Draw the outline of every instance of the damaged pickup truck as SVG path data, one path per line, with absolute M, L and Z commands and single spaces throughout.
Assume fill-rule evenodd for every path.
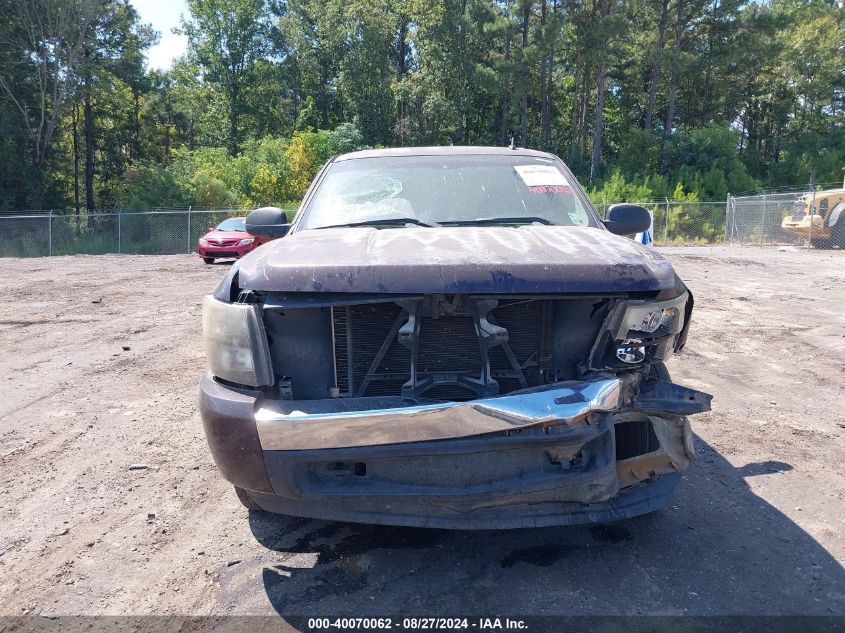
M 370 523 L 449 528 L 508 528 L 614 521 L 657 510 L 665 504 L 695 453 L 687 415 L 710 410 L 710 395 L 672 383 L 663 362 L 684 346 L 694 299 L 666 259 L 623 236 L 648 228 L 649 212 L 635 205 L 615 204 L 601 221 L 568 167 L 550 153 L 500 148 L 445 147 L 377 150 L 352 153 L 332 159 L 315 178 L 291 226 L 273 209 L 255 210 L 246 221 L 250 234 L 278 238 L 239 260 L 204 304 L 203 327 L 209 370 L 201 379 L 200 402 L 205 433 L 217 466 L 248 508 L 302 517 Z

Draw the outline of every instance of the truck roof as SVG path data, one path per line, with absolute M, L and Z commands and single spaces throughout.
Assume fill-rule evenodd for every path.
M 485 155 L 508 155 L 527 156 L 548 159 L 557 158 L 552 154 L 535 150 L 521 148 L 511 149 L 507 147 L 467 146 L 430 146 L 426 147 L 404 147 L 363 150 L 349 153 L 338 156 L 334 161 L 341 161 L 382 157 L 425 156 Z

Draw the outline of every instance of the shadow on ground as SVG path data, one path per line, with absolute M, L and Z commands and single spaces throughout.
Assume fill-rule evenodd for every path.
M 481 532 L 450 531 L 358 525 L 250 514 L 250 526 L 257 541 L 276 552 L 281 563 L 263 568 L 263 585 L 272 608 L 280 614 L 297 616 L 415 614 L 541 615 L 642 614 L 818 614 L 845 614 L 845 569 L 804 530 L 749 489 L 744 477 L 772 476 L 792 468 L 789 464 L 769 461 L 735 468 L 703 441 L 698 440 L 699 460 L 686 476 L 669 505 L 662 511 L 616 525 Z

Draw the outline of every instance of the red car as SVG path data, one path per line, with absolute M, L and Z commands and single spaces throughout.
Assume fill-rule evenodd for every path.
M 259 245 L 267 241 L 267 238 L 259 238 L 247 233 L 245 223 L 246 218 L 229 218 L 220 223 L 216 228 L 212 228 L 198 241 L 198 251 L 200 256 L 207 265 L 214 262 L 216 258 L 239 258 L 251 251 Z

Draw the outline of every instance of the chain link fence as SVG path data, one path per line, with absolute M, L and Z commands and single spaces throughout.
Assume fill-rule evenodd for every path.
M 0 215 L 0 256 L 27 257 L 60 255 L 120 253 L 127 254 L 168 254 L 189 253 L 196 250 L 197 241 L 206 231 L 228 217 L 245 215 L 246 211 L 234 209 L 204 210 L 181 209 L 137 212 L 52 213 Z M 653 212 L 655 245 L 685 245 L 722 243 L 725 235 L 725 202 L 679 202 L 665 201 L 639 203 Z M 599 212 L 605 215 L 610 205 L 598 205 Z
M 725 237 L 726 202 L 722 201 L 672 201 L 667 199 L 662 201 L 636 202 L 651 211 L 653 218 L 653 238 L 655 246 L 675 246 L 723 244 Z M 600 204 L 596 207 L 602 217 L 606 217 L 610 204 Z
M 198 239 L 212 227 L 229 217 L 246 215 L 246 211 L 238 209 L 198 210 L 183 209 L 136 212 L 99 212 L 75 214 L 48 213 L 15 215 L 0 215 L 0 257 L 30 257 L 60 255 L 120 253 L 129 254 L 167 254 L 190 253 L 196 250 Z
M 120 253 L 133 254 L 173 254 L 194 252 L 199 238 L 211 227 L 229 217 L 246 215 L 247 211 L 240 209 L 197 210 L 190 209 L 161 209 L 139 212 L 44 213 L 0 214 L 0 257 L 29 257 L 59 255 Z M 805 240 L 780 228 L 783 218 L 793 214 L 801 196 L 808 192 L 804 190 L 735 197 L 729 195 L 726 201 L 651 201 L 638 203 L 650 210 L 653 216 L 653 238 L 656 246 L 713 245 L 801 245 Z M 596 204 L 597 210 L 604 218 L 611 204 Z
M 729 196 L 726 205 L 726 219 L 724 240 L 726 244 L 751 246 L 782 245 L 801 245 L 805 240 L 796 234 L 785 231 L 781 227 L 783 219 L 796 212 L 796 204 L 802 206 L 800 199 L 807 191 L 772 193 L 739 197 Z

